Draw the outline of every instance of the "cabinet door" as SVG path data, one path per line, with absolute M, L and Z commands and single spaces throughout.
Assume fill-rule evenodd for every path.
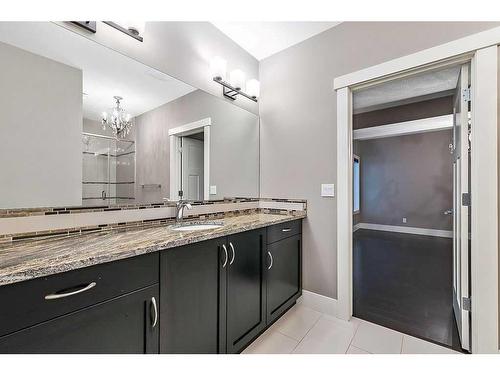
M 225 239 L 217 239 L 197 243 L 177 248 L 169 249 L 162 252 L 160 258 L 160 272 L 161 298 L 162 302 L 160 310 L 161 319 L 160 348 L 161 353 L 179 354 L 184 353 L 225 353 L 225 308 L 226 278 L 225 273 L 228 261 Z
M 239 353 L 265 326 L 265 290 L 263 270 L 264 262 L 263 246 L 265 242 L 265 230 L 256 230 L 233 235 L 228 237 L 229 262 L 227 272 L 227 353 Z
M 267 262 L 266 266 L 267 274 L 267 324 L 271 323 L 293 304 L 300 295 L 301 291 L 301 235 L 296 235 L 273 243 L 267 246 Z
M 157 310 L 159 289 L 157 284 L 87 308 L 45 322 L 0 338 L 0 353 L 71 353 L 94 354 L 125 353 L 130 354 L 158 352 L 159 315 Z

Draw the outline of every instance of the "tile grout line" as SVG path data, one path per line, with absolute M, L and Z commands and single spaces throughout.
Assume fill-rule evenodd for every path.
M 359 322 L 352 337 L 350 341 L 347 349 L 345 353 L 346 355 L 347 353 L 347 352 L 352 344 L 353 341 L 355 336 L 356 335 L 359 328 L 362 323 L 363 322 Z M 360 349 L 362 348 L 357 348 Z M 362 350 L 364 350 L 363 348 Z
M 309 309 L 311 310 L 319 313 L 320 314 L 316 320 L 313 324 L 307 331 L 303 337 L 298 341 L 296 346 L 294 348 L 291 353 L 291 355 L 307 335 L 318 322 L 324 314 L 317 311 L 313 309 Z
M 277 333 L 286 337 L 287 338 L 297 342 L 301 342 L 295 338 L 290 336 L 285 333 L 281 332 L 278 328 L 275 328 L 276 332 L 274 333 Z M 270 329 L 272 327 L 271 325 Z
M 368 351 L 368 350 L 360 348 L 354 345 L 350 344 L 349 347 L 351 347 L 355 348 L 359 350 L 361 350 L 367 353 L 368 354 L 375 354 L 373 353 Z M 347 353 L 348 352 L 344 353 L 347 354 Z
M 403 347 L 403 343 L 405 336 L 403 333 L 402 336 L 400 350 L 400 354 L 404 354 L 402 353 Z

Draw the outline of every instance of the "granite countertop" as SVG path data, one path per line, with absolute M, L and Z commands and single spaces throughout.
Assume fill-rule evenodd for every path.
M 72 270 L 153 252 L 254 229 L 307 217 L 305 213 L 291 215 L 258 213 L 236 216 L 230 216 L 222 219 L 224 224 L 221 228 L 199 231 L 175 231 L 166 226 L 139 229 L 107 231 L 77 235 L 63 238 L 50 238 L 36 241 L 0 244 L 0 286 Z

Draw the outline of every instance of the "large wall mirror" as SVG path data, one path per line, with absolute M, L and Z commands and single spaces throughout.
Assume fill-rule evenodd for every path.
M 110 49 L 54 23 L 46 22 L 0 23 L 0 138 L 1 142 L 0 153 L 0 209 L 66 206 L 95 206 L 160 202 L 164 199 L 214 200 L 226 197 L 259 197 L 259 119 L 256 115 Z

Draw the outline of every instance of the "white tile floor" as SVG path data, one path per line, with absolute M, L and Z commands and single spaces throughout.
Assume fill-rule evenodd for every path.
M 348 322 L 323 314 L 299 304 L 291 309 L 248 347 L 244 350 L 243 354 L 366 354 L 374 353 L 395 354 L 459 354 L 454 351 L 389 329 L 384 327 L 355 318 Z

